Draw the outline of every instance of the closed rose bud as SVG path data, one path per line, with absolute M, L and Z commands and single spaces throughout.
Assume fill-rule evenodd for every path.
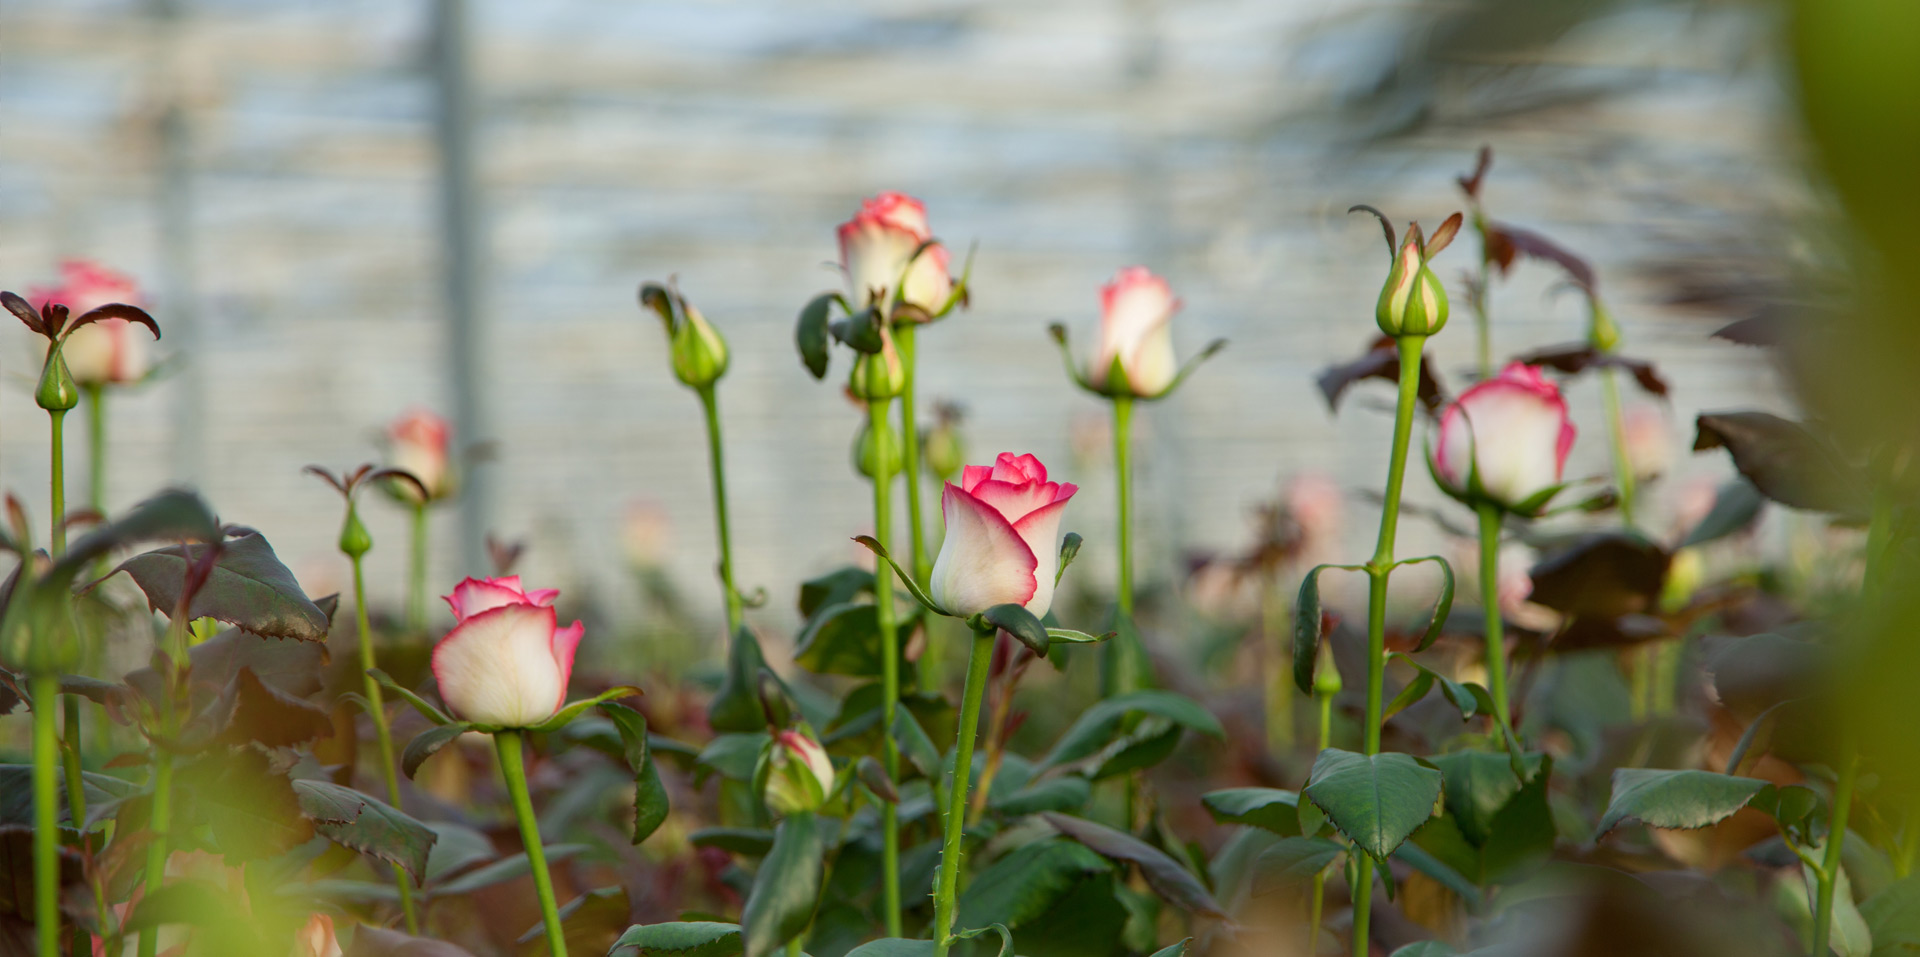
M 108 318 L 74 329 L 62 349 L 72 379 L 83 386 L 134 382 L 144 377 L 152 367 L 150 333 L 125 319 Z M 36 308 L 49 301 L 66 306 L 74 319 L 100 306 L 115 303 L 141 305 L 142 296 L 132 279 L 91 262 L 75 260 L 61 264 L 62 285 L 51 289 L 35 289 L 30 299 Z
M 63 360 L 61 348 L 56 346 L 49 349 L 34 395 L 36 403 L 40 408 L 50 411 L 67 411 L 77 406 L 79 397 L 78 387 L 69 367 Z
M 943 482 L 950 481 L 960 473 L 965 461 L 965 445 L 959 429 L 961 416 L 957 407 L 938 402 L 935 407 L 936 419 L 934 426 L 923 433 L 922 446 L 925 463 L 935 476 Z
M 293 957 L 342 957 L 342 949 L 338 942 L 331 916 L 320 913 L 311 914 L 306 924 L 296 933 Z
M 816 810 L 824 804 L 834 785 L 835 773 L 831 761 L 823 747 L 808 735 L 797 731 L 783 730 L 775 734 L 768 758 L 769 765 L 764 797 L 768 808 L 778 817 Z
M 1559 389 L 1536 368 L 1513 362 L 1496 377 L 1471 386 L 1442 412 L 1432 463 L 1434 473 L 1448 493 L 1471 502 L 1489 501 L 1509 510 L 1534 511 L 1546 503 L 1540 497 L 1559 486 L 1575 432 Z
M 1102 311 L 1099 340 L 1090 360 L 1086 378 L 1097 390 L 1151 398 L 1167 390 L 1179 372 L 1171 335 L 1171 319 L 1181 306 L 1167 282 L 1141 266 L 1123 268 L 1101 289 Z M 1117 366 L 1121 380 L 1112 380 Z
M 901 317 L 919 319 L 935 317 L 953 293 L 947 249 L 937 243 L 921 249 L 932 237 L 924 205 L 918 200 L 899 192 L 884 192 L 864 202 L 853 218 L 837 227 L 842 266 L 849 282 L 855 310 L 866 307 L 881 297 L 884 305 L 897 297 L 918 314 Z
M 1035 456 L 1001 453 L 993 466 L 965 466 L 960 484 L 945 484 L 943 498 L 946 533 L 930 576 L 932 598 L 953 614 L 969 617 L 997 604 L 1020 604 L 1037 617 L 1049 611 L 1054 590 L 1060 520 L 1066 504 L 1078 489 L 1073 484 L 1048 482 L 1046 468 Z
M 412 473 L 427 491 L 429 501 L 439 500 L 451 494 L 455 484 L 450 454 L 451 428 L 444 418 L 423 409 L 415 409 L 394 421 L 388 430 L 389 467 Z M 415 503 L 420 501 L 419 491 L 408 482 L 388 482 L 390 492 L 404 501 Z
M 686 304 L 683 321 L 671 333 L 672 362 L 676 377 L 682 382 L 694 388 L 703 388 L 711 385 L 727 372 L 730 359 L 728 348 L 723 338 L 695 307 Z
M 1339 694 L 1343 689 L 1343 680 L 1331 649 L 1331 642 L 1322 640 L 1317 653 L 1313 685 L 1316 694 L 1322 696 L 1331 696 Z
M 877 432 L 872 429 L 870 421 L 864 420 L 854 442 L 853 459 L 856 470 L 863 476 L 870 479 L 874 478 L 883 464 L 888 476 L 900 474 L 904 467 L 904 446 L 897 431 L 890 422 L 883 421 L 881 429 Z
M 1436 247 L 1429 252 L 1419 225 L 1409 224 L 1377 303 L 1376 318 L 1380 329 L 1389 336 L 1437 334 L 1443 328 L 1448 317 L 1449 304 L 1444 287 L 1429 267 L 1430 254 L 1439 252 Z M 1434 246 L 1445 245 L 1437 233 Z M 1457 220 L 1449 220 L 1448 224 L 1457 229 Z M 1450 241 L 1451 230 L 1445 236 Z
M 564 704 L 576 649 L 585 631 L 580 621 L 561 629 L 552 605 L 559 592 L 554 589 L 523 591 L 517 575 L 502 578 L 466 579 L 446 598 L 458 623 L 432 650 L 431 665 L 443 700 L 459 719 L 502 727 L 529 727 L 548 719 Z

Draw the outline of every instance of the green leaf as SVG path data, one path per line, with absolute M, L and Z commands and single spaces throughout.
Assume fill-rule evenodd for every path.
M 381 669 L 368 669 L 367 674 L 375 679 L 378 684 L 402 698 L 424 717 L 436 725 L 446 725 L 454 723 L 451 717 L 416 693 L 402 686 Z
M 442 898 L 457 897 L 531 874 L 531 864 L 528 856 L 523 852 L 505 857 L 498 861 L 476 869 L 432 888 L 432 896 Z M 549 864 L 557 863 L 593 849 L 587 844 L 556 844 L 543 846 L 543 854 Z
M 1740 473 L 1768 498 L 1794 508 L 1861 516 L 1867 511 L 1867 479 L 1862 471 L 1809 426 L 1764 412 L 1740 411 L 1698 415 L 1696 419 L 1697 438 L 1693 446 L 1694 452 L 1726 447 Z
M 811 619 L 822 607 L 851 602 L 861 594 L 873 592 L 874 573 L 855 566 L 844 566 L 833 571 L 803 582 L 799 591 L 798 609 L 802 619 Z
M 165 539 L 207 542 L 220 539 L 222 535 L 218 521 L 204 501 L 192 492 L 174 490 L 163 492 L 141 502 L 123 517 L 93 530 L 70 543 L 65 553 L 42 578 L 43 584 L 62 588 L 98 559 L 116 548 L 141 540 Z
M 1442 941 L 1434 940 L 1425 940 L 1406 945 L 1393 951 L 1391 957 L 1455 957 L 1458 953 L 1452 946 Z
M 1166 853 L 1126 833 L 1089 821 L 1052 812 L 1043 812 L 1041 817 L 1055 829 L 1106 857 L 1136 865 L 1151 888 L 1164 899 L 1192 913 L 1224 920 L 1229 917 L 1195 875 Z
M 194 596 L 187 613 L 189 619 L 211 617 L 261 636 L 323 642 L 329 631 L 328 616 L 309 600 L 290 571 L 278 560 L 266 539 L 252 529 L 237 529 L 241 533 L 223 543 L 206 582 Z M 130 558 L 115 570 L 126 572 L 145 593 L 152 609 L 171 615 L 176 609 L 189 564 L 200 560 L 211 546 L 198 543 L 162 547 Z
M 1303 579 L 1295 606 L 1294 643 L 1294 678 L 1296 686 L 1303 692 L 1311 695 L 1314 669 L 1322 634 L 1323 613 L 1319 595 L 1318 576 L 1324 569 L 1337 568 L 1349 570 L 1361 570 L 1361 566 L 1322 564 L 1309 570 Z
M 1297 793 L 1290 791 L 1269 788 L 1249 787 L 1214 791 L 1203 795 L 1201 801 L 1217 823 L 1238 824 L 1260 828 L 1283 837 L 1301 835 Z
M 750 629 L 743 625 L 733 632 L 724 679 L 709 706 L 709 724 L 717 732 L 753 732 L 766 728 L 766 716 L 758 691 L 759 674 L 766 668 L 766 661 L 756 637 Z
M 903 707 L 896 709 L 893 734 L 902 754 L 915 769 L 930 781 L 940 781 L 944 769 L 940 751 L 909 709 Z
M 769 735 L 763 731 L 755 733 L 740 733 L 722 734 L 715 737 L 701 753 L 697 760 L 699 764 L 713 769 L 725 777 L 733 780 L 746 781 L 752 778 L 761 753 L 769 739 Z
M 741 914 L 746 957 L 765 957 L 805 931 L 811 919 L 820 886 L 825 849 L 814 814 L 801 812 L 783 819 L 776 829 L 773 847 L 761 864 Z
M 1070 774 L 1051 778 L 990 801 L 989 807 L 997 813 L 1013 817 L 1048 811 L 1074 811 L 1083 808 L 1091 798 L 1092 785 L 1086 778 Z
M 876 606 L 863 602 L 834 604 L 821 608 L 805 624 L 795 639 L 794 661 L 814 674 L 836 674 L 857 677 L 879 677 L 884 667 Z M 905 649 L 906 639 L 918 625 L 918 615 L 909 615 L 896 628 L 896 649 Z
M 957 905 L 956 923 L 963 926 L 981 926 L 994 922 L 1017 928 L 1044 914 L 1079 883 L 1095 875 L 1112 872 L 1113 864 L 1076 841 L 1053 838 L 1029 843 L 1000 858 L 970 880 Z
M 1709 826 L 1725 819 L 1772 788 L 1763 780 L 1731 776 L 1702 770 L 1669 770 L 1638 768 L 1620 768 L 1613 771 L 1612 796 L 1594 835 L 1596 840 L 1626 819 L 1637 820 L 1655 828 L 1692 829 Z
M 613 703 L 602 703 L 598 709 L 616 725 L 624 746 L 626 762 L 635 774 L 635 820 L 632 844 L 639 845 L 663 823 L 670 811 L 668 796 L 651 756 L 645 717 L 630 707 Z
M 1193 938 L 1185 938 L 1154 953 L 1151 957 L 1185 957 L 1188 945 Z
M 1676 548 L 1684 548 L 1700 545 L 1726 537 L 1749 527 L 1757 518 L 1766 501 L 1765 496 L 1747 479 L 1739 477 L 1721 486 L 1708 513 L 1688 533 Z
M 1370 756 L 1331 748 L 1322 751 L 1316 760 L 1303 795 L 1321 809 L 1336 828 L 1377 859 L 1382 860 L 1431 817 L 1442 793 L 1442 772 L 1406 754 L 1384 753 Z
M 292 782 L 303 813 L 313 820 L 317 831 L 336 843 L 403 867 L 418 881 L 423 880 L 431 848 L 438 835 L 419 821 L 374 798 L 349 788 L 326 781 L 301 780 Z
M 563 728 L 583 711 L 615 699 L 643 694 L 640 688 L 633 686 L 617 686 L 591 698 L 569 703 L 546 720 L 526 729 L 533 732 L 548 733 Z
M 15 826 L 32 827 L 35 821 L 31 765 L 0 764 L 0 826 Z M 107 775 L 83 771 L 82 788 L 89 810 L 109 802 L 130 796 L 138 791 L 134 785 Z M 64 816 L 67 810 L 66 793 L 63 777 L 59 793 L 59 805 Z
M 471 725 L 464 722 L 434 726 L 414 737 L 406 746 L 402 755 L 402 770 L 409 779 L 413 778 L 425 760 L 472 729 Z
M 1346 849 L 1338 843 L 1325 838 L 1285 837 L 1261 853 L 1254 863 L 1254 894 L 1263 895 L 1293 884 L 1310 882 L 1314 876 L 1326 870 Z
M 931 957 L 935 952 L 934 941 L 902 938 L 882 938 L 861 945 L 848 952 L 844 957 Z
M 273 772 L 266 753 L 253 747 L 229 752 L 215 750 L 178 771 L 179 787 L 193 796 L 189 804 L 197 818 L 208 827 L 222 855 L 234 865 L 280 855 L 312 839 L 316 825 L 301 814 L 304 808 L 286 774 Z
M 1100 635 L 1093 635 L 1083 632 L 1070 629 L 1058 628 L 1047 628 L 1047 634 L 1050 640 L 1055 643 L 1076 644 L 1089 644 L 1103 642 L 1116 636 L 1118 632 L 1110 632 Z
M 1024 644 L 1038 657 L 1044 658 L 1050 646 L 1048 631 L 1038 618 L 1020 604 L 1006 603 L 990 607 L 980 614 L 982 619 L 1005 631 Z
M 1433 555 L 1406 560 L 1396 563 L 1397 568 L 1424 562 L 1432 562 L 1438 565 L 1442 574 L 1441 590 L 1436 600 L 1433 613 L 1420 641 L 1415 648 L 1415 652 L 1424 651 L 1437 640 L 1449 616 L 1455 593 L 1455 578 L 1450 563 L 1442 556 Z
M 353 954 L 357 957 L 472 957 L 470 952 L 450 943 L 430 938 L 418 937 L 368 924 L 361 924 L 354 928 L 354 943 Z M 221 953 L 234 953 L 228 950 Z
M 1896 881 L 1862 903 L 1859 909 L 1876 947 L 1900 953 L 1920 947 L 1920 876 L 1913 876 Z
M 1225 734 L 1216 718 L 1204 708 L 1190 699 L 1169 691 L 1150 689 L 1105 699 L 1088 708 L 1037 766 L 1037 772 L 1085 758 L 1095 754 L 1115 736 L 1129 715 L 1140 713 L 1164 718 L 1178 725 L 1220 738 Z
M 743 951 L 740 928 L 737 924 L 713 922 L 671 922 L 657 924 L 632 926 L 615 941 L 607 957 L 734 957 Z
M 291 747 L 334 733 L 329 711 L 300 697 L 285 692 L 265 682 L 250 668 L 242 666 L 237 671 L 220 698 L 221 703 L 231 702 L 222 737 L 228 743 L 238 745 L 251 741 L 270 747 Z
M 1433 757 L 1428 760 L 1441 771 L 1444 783 L 1445 807 L 1454 818 L 1464 837 L 1476 847 L 1484 846 L 1491 835 L 1495 816 L 1521 791 L 1523 781 L 1514 774 L 1508 754 L 1482 751 L 1462 751 Z M 1538 769 L 1543 758 L 1538 754 L 1529 756 L 1531 768 Z
M 234 919 L 235 897 L 224 888 L 204 880 L 181 879 L 172 881 L 140 899 L 122 927 L 123 931 L 131 934 L 166 925 L 184 925 L 196 928 L 195 945 L 209 954 L 271 953 L 271 948 L 263 947 L 257 930 L 251 921 Z
M 985 927 L 981 927 L 968 930 L 956 931 L 953 935 L 955 939 L 964 940 L 979 937 L 990 932 L 995 934 L 1000 938 L 1001 944 L 996 957 L 1014 957 L 1013 952 L 1012 936 L 1008 928 L 1003 925 L 995 923 Z
M 816 380 L 822 379 L 828 370 L 830 357 L 829 326 L 831 307 L 837 301 L 844 303 L 838 294 L 829 292 L 816 296 L 804 306 L 798 318 L 795 335 L 796 346 L 806 368 Z

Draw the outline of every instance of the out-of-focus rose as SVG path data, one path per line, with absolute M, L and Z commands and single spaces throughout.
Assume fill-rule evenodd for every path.
M 775 735 L 768 759 L 769 765 L 765 796 L 768 807 L 775 815 L 784 816 L 818 809 L 832 790 L 835 779 L 834 768 L 824 748 L 810 736 L 799 731 L 783 730 Z
M 1336 544 L 1340 535 L 1343 494 L 1337 483 L 1326 472 L 1308 471 L 1294 476 L 1285 486 L 1282 496 L 1286 509 L 1302 531 L 1302 552 L 1310 558 L 1327 550 Z
M 122 318 L 107 318 L 74 329 L 61 350 L 72 378 L 82 386 L 134 382 L 144 377 L 151 368 L 151 333 Z M 48 302 L 65 305 L 73 318 L 111 302 L 142 306 L 141 292 L 131 278 L 90 261 L 72 260 L 61 263 L 62 283 L 54 288 L 34 288 L 30 300 L 36 309 Z
M 523 590 L 518 576 L 465 580 L 446 599 L 458 622 L 434 648 L 430 662 L 443 700 L 462 720 L 503 727 L 526 727 L 542 723 L 564 704 L 575 653 L 585 629 L 579 621 L 560 629 L 553 606 L 558 589 Z
M 1432 463 L 1435 475 L 1448 493 L 1469 502 L 1489 501 L 1509 510 L 1533 512 L 1546 503 L 1542 496 L 1557 488 L 1576 433 L 1558 388 L 1536 369 L 1516 361 L 1496 376 L 1468 389 L 1442 412 Z
M 960 485 L 949 483 L 944 486 L 943 505 L 946 534 L 931 574 L 930 589 L 934 599 L 951 613 L 967 618 L 997 604 L 1020 604 L 1037 617 L 1047 614 L 1054 592 L 1060 519 L 1067 503 L 1077 491 L 1075 484 L 1048 482 L 1046 468 L 1035 456 L 1001 453 L 993 466 L 966 466 Z
M 305 925 L 297 932 L 293 952 L 294 957 L 342 957 L 342 950 L 337 939 L 333 922 L 328 914 L 316 913 L 311 915 Z
M 424 409 L 414 409 L 393 422 L 388 430 L 390 467 L 406 471 L 417 477 L 428 492 L 428 501 L 440 500 L 451 494 L 454 488 L 454 473 L 450 457 L 451 427 L 444 418 Z M 419 503 L 419 492 L 408 483 L 390 481 L 389 486 L 393 494 L 405 501 Z
M 915 254 L 932 237 L 924 205 L 919 200 L 898 192 L 885 192 L 865 201 L 853 218 L 837 227 L 842 267 L 848 278 L 856 308 L 865 308 L 883 293 L 889 303 L 897 293 L 903 303 L 916 309 L 897 318 L 921 320 L 933 317 L 944 307 L 953 290 L 947 249 L 936 243 Z
M 1622 424 L 1627 457 L 1636 478 L 1648 479 L 1664 474 L 1671 465 L 1673 456 L 1672 437 L 1665 414 L 1656 406 L 1643 404 L 1629 407 L 1622 415 Z
M 649 568 L 665 564 L 670 557 L 673 536 L 671 519 L 665 508 L 655 501 L 637 501 L 630 504 L 625 511 L 621 529 L 622 544 L 629 562 L 638 567 Z
M 1171 319 L 1182 305 L 1164 279 L 1137 265 L 1121 269 L 1101 290 L 1102 314 L 1099 339 L 1088 366 L 1087 379 L 1098 390 L 1148 397 L 1160 395 L 1171 385 L 1179 371 L 1171 337 Z M 1116 362 L 1125 382 L 1109 382 Z

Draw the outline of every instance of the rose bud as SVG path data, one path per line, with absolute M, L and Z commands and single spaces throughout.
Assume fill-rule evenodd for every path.
M 925 464 L 942 482 L 951 481 L 964 466 L 965 454 L 964 440 L 960 432 L 961 411 L 950 403 L 935 403 L 935 424 L 922 434 L 922 447 Z
M 1510 511 L 1534 514 L 1559 487 L 1575 432 L 1559 389 L 1537 369 L 1515 361 L 1494 378 L 1480 382 L 1464 392 L 1441 414 L 1437 447 L 1432 450 L 1431 464 L 1442 489 L 1468 503 L 1490 502 Z
M 913 308 L 897 318 L 924 321 L 937 316 L 951 298 L 953 287 L 947 250 L 937 243 L 920 248 L 932 239 L 924 205 L 918 200 L 899 192 L 884 192 L 864 202 L 853 218 L 837 227 L 842 268 L 849 280 L 855 311 L 879 301 L 885 306 L 897 296 L 903 304 Z
M 799 731 L 783 730 L 776 733 L 768 757 L 769 766 L 764 797 L 768 807 L 777 817 L 818 810 L 832 791 L 835 779 L 834 768 L 824 748 L 810 736 Z
M 878 475 L 877 466 L 885 465 L 885 475 L 898 475 L 904 468 L 904 444 L 890 421 L 883 421 L 877 433 L 871 428 L 871 421 L 863 421 L 854 443 L 853 460 L 856 470 L 864 477 L 871 479 Z
M 451 428 L 444 418 L 424 409 L 415 409 L 394 421 L 388 430 L 390 467 L 412 473 L 427 491 L 429 502 L 445 498 L 454 491 L 454 477 L 450 457 Z M 408 482 L 388 482 L 389 492 L 404 501 L 419 505 L 420 493 Z
M 560 629 L 553 606 L 558 589 L 523 591 L 517 575 L 502 578 L 466 579 L 446 598 L 458 623 L 432 650 L 431 665 L 442 698 L 457 717 L 470 722 L 507 728 L 535 726 L 553 715 L 564 703 L 576 650 L 585 630 L 579 621 Z
M 693 388 L 703 388 L 717 381 L 727 370 L 730 360 L 729 350 L 723 338 L 695 307 L 686 304 L 683 322 L 671 332 L 672 362 L 676 378 Z
M 880 325 L 879 330 L 881 345 L 879 353 L 861 353 L 851 369 L 848 392 L 855 398 L 871 402 L 889 400 L 899 396 L 905 391 L 906 375 L 904 365 L 887 325 Z
M 149 342 L 153 336 L 124 318 L 103 318 L 73 330 L 61 349 L 72 378 L 81 385 L 98 385 L 134 382 L 144 377 L 152 367 Z M 135 284 L 130 278 L 88 261 L 74 260 L 61 264 L 62 284 L 54 289 L 34 289 L 31 301 L 36 309 L 49 301 L 67 306 L 71 316 L 77 317 L 111 302 L 140 306 L 142 298 Z
M 293 950 L 294 957 L 342 957 L 342 950 L 336 936 L 333 921 L 328 914 L 314 913 L 297 933 Z
M 1426 239 L 1417 223 L 1409 223 L 1377 303 L 1376 317 L 1379 328 L 1388 336 L 1417 335 L 1432 335 L 1441 331 L 1448 317 L 1449 304 L 1444 287 L 1429 267 L 1430 259 L 1449 243 L 1461 222 L 1457 213 L 1444 223 L 1431 240 Z
M 1098 391 L 1151 398 L 1165 392 L 1175 379 L 1178 369 L 1171 336 L 1171 319 L 1183 304 L 1174 296 L 1167 282 L 1141 266 L 1123 268 L 1101 289 L 1102 311 L 1099 339 L 1087 371 L 1087 379 Z M 1109 382 L 1117 366 L 1121 379 Z
M 993 466 L 965 466 L 961 483 L 944 485 L 943 505 L 946 533 L 931 573 L 930 588 L 933 599 L 953 614 L 966 618 L 999 604 L 1020 604 L 1038 618 L 1050 609 L 1055 584 L 1060 518 L 1067 503 L 1078 490 L 1073 484 L 1048 482 L 1046 468 L 1035 456 L 1001 453 Z

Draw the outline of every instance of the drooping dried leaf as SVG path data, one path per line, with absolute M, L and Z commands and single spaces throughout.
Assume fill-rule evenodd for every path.
M 1654 607 L 1663 587 L 1670 557 L 1665 549 L 1638 536 L 1618 531 L 1585 536 L 1535 565 L 1531 570 L 1532 590 L 1528 600 L 1570 615 L 1612 618 L 1645 612 Z
M 1593 268 L 1584 259 L 1537 232 L 1508 224 L 1489 221 L 1486 227 L 1488 261 L 1498 266 L 1503 274 L 1509 272 L 1514 262 L 1521 256 L 1559 265 L 1579 288 L 1591 295 L 1597 288 L 1597 279 Z
M 1399 378 L 1398 345 L 1392 337 L 1380 336 L 1373 340 L 1365 353 L 1351 362 L 1329 366 L 1316 379 L 1330 410 L 1336 412 L 1341 397 L 1350 386 L 1365 379 L 1378 379 L 1397 385 Z M 1419 401 L 1430 414 L 1436 414 L 1446 401 L 1445 391 L 1433 369 L 1431 362 L 1423 361 L 1420 370 Z
M 1522 355 L 1516 360 L 1531 366 L 1551 368 L 1573 376 L 1592 368 L 1619 368 L 1627 370 L 1643 390 L 1653 395 L 1664 398 L 1669 394 L 1669 387 L 1652 362 L 1606 353 L 1582 342 L 1549 347 Z
M 1736 468 L 1770 499 L 1795 508 L 1854 516 L 1865 513 L 1865 483 L 1858 469 L 1806 425 L 1764 412 L 1737 411 L 1699 415 L 1696 421 L 1697 435 L 1694 452 L 1725 447 L 1732 457 Z

